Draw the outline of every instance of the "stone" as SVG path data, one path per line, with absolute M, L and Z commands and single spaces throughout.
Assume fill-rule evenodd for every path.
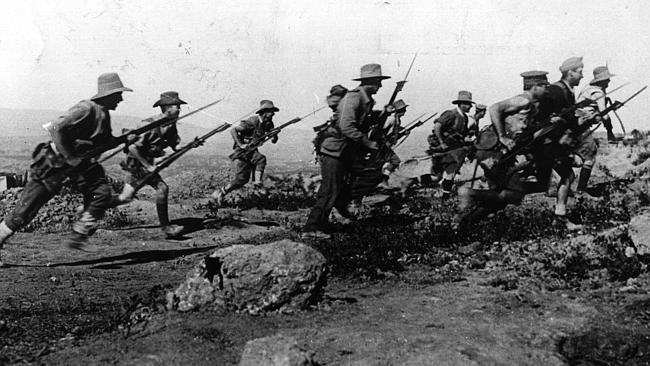
M 242 354 L 239 366 L 305 366 L 318 365 L 312 359 L 311 355 L 297 345 L 297 341 L 292 337 L 282 335 L 278 334 L 273 336 L 252 340 L 247 343 Z
M 270 311 L 290 312 L 306 308 L 321 299 L 326 279 L 327 265 L 325 257 L 318 251 L 305 244 L 286 240 L 260 245 L 236 245 L 219 249 L 203 260 L 199 265 L 189 272 L 185 282 L 180 285 L 175 291 L 167 295 L 167 306 L 169 310 L 187 311 L 207 306 L 212 309 L 241 311 L 253 314 Z
M 629 223 L 628 234 L 636 249 L 636 253 L 639 255 L 643 255 L 650 254 L 650 212 L 645 212 L 632 218 Z

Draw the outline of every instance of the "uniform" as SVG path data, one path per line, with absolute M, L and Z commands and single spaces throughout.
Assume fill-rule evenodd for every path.
M 154 159 L 165 156 L 165 149 L 170 147 L 174 150 L 180 142 L 175 118 L 164 126 L 153 129 L 144 133 L 132 144 L 125 149 L 127 153 L 125 160 L 120 164 L 123 170 L 127 171 L 129 175 L 123 191 L 119 197 L 121 201 L 128 202 L 133 198 L 137 182 L 149 176 L 145 183 L 156 190 L 156 208 L 161 227 L 169 239 L 178 235 L 182 232 L 182 227 L 170 224 L 168 209 L 168 187 L 158 173 L 151 174 L 146 168 L 154 165 Z M 161 94 L 161 98 L 153 106 L 160 106 L 164 114 L 175 115 L 179 110 L 169 108 L 177 108 L 186 103 L 179 98 L 177 92 L 169 91 Z M 146 124 L 152 123 L 152 119 L 147 119 L 142 122 Z
M 235 175 L 230 184 L 232 189 L 238 188 L 246 184 L 251 178 L 253 171 L 264 172 L 267 161 L 266 157 L 255 148 L 251 150 L 242 158 L 232 159 L 235 171 Z M 263 122 L 259 115 L 255 115 L 241 121 L 240 126 L 243 130 L 237 133 L 242 142 L 246 144 L 262 136 L 274 128 L 273 121 Z M 235 143 L 233 147 L 235 154 L 239 154 L 243 150 Z
M 338 211 L 347 214 L 347 205 L 351 197 L 351 189 L 350 182 L 359 172 L 363 165 L 361 158 L 364 154 L 364 147 L 370 143 L 366 134 L 361 131 L 362 126 L 368 122 L 375 101 L 361 88 L 356 88 L 347 92 L 338 106 L 338 121 L 330 124 L 320 148 L 320 159 L 322 175 L 322 181 L 317 196 L 317 200 L 309 215 L 303 230 L 307 232 L 326 229 L 331 209 L 336 207 Z M 357 174 L 352 174 L 355 169 Z

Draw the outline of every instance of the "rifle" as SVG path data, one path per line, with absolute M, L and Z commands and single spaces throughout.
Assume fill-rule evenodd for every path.
M 622 131 L 625 137 L 627 135 L 626 130 L 624 124 L 622 120 L 616 111 L 613 111 L 613 113 L 617 119 L 621 127 Z M 611 99 L 612 98 L 606 97 L 606 103 L 610 105 L 614 104 L 613 103 Z
M 115 138 L 106 144 L 95 148 L 85 153 L 81 158 L 81 161 L 97 157 L 105 152 L 113 149 L 124 143 L 128 143 L 131 135 L 140 135 L 155 128 L 162 127 L 176 122 L 214 105 L 220 102 L 223 98 L 210 103 L 204 106 L 175 119 L 170 115 L 162 113 L 153 117 L 153 121 L 141 127 L 123 134 Z
M 595 121 L 597 121 L 604 116 L 612 112 L 616 113 L 616 111 L 622 107 L 642 92 L 648 87 L 646 85 L 622 102 L 615 101 L 608 107 L 601 111 L 596 114 L 583 123 L 578 130 L 578 134 L 580 131 L 584 132 L 588 129 L 590 129 L 588 134 L 592 134 L 602 123 L 602 121 L 598 122 L 594 128 L 591 128 Z
M 261 136 L 255 138 L 249 143 L 248 143 L 246 148 L 237 150 L 228 156 L 233 160 L 237 159 L 241 159 L 253 153 L 253 151 L 261 146 L 266 142 L 279 134 L 281 131 L 283 129 L 290 125 L 294 124 L 315 113 L 328 107 L 329 106 L 323 106 L 301 117 L 297 117 L 279 126 L 272 129 Z
M 229 123 L 225 123 L 223 124 L 200 137 L 195 137 L 194 140 L 175 151 L 172 154 L 165 158 L 156 165 L 153 172 L 149 172 L 143 177 L 134 183 L 133 186 L 136 192 L 146 184 L 151 177 L 170 165 L 175 161 L 192 149 L 199 147 L 209 138 L 216 134 L 226 130 L 232 125 Z
M 418 117 L 418 119 L 404 127 L 403 131 L 399 131 L 399 133 L 398 137 L 394 146 L 397 147 L 403 143 L 408 137 L 409 136 L 411 131 L 421 126 L 429 120 L 436 116 L 439 113 L 437 112 L 435 113 L 423 120 L 419 120 L 422 116 Z
M 408 76 L 414 64 L 417 54 L 416 52 L 415 54 L 405 76 L 403 80 L 397 82 L 392 94 L 389 100 L 388 105 L 392 105 L 394 103 L 397 96 L 400 91 L 402 91 L 403 87 L 407 81 Z M 382 111 L 382 112 L 379 116 L 377 121 L 369 135 L 376 138 L 381 138 L 380 134 L 388 117 L 388 113 L 386 111 Z

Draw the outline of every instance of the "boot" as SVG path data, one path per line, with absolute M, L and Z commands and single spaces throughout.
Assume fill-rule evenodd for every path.
M 608 128 L 607 131 L 607 139 L 610 144 L 617 144 L 618 141 L 611 128 Z
M 98 252 L 98 247 L 88 245 L 88 240 L 89 236 L 85 234 L 80 233 L 73 230 L 71 234 L 66 239 L 64 243 L 67 248 L 71 249 L 78 250 L 91 253 Z
M 166 200 L 161 200 L 161 202 L 157 202 L 156 205 L 157 213 L 160 221 L 161 229 L 166 236 L 166 238 L 172 238 L 177 237 L 182 233 L 183 227 L 178 225 L 170 224 L 168 213 L 168 206 Z
M 263 171 L 259 171 L 255 170 L 254 173 L 254 179 L 253 185 L 256 187 L 262 187 L 263 185 Z
M 445 179 L 443 179 L 440 184 L 441 190 L 442 191 L 435 193 L 434 197 L 438 198 L 442 198 L 444 199 L 450 197 L 451 195 L 454 183 L 453 180 Z
M 583 166 L 580 171 L 580 172 L 577 185 L 577 190 L 580 191 L 586 191 L 587 186 L 589 181 L 592 170 L 592 168 L 587 166 Z
M 5 223 L 3 220 L 0 224 L 0 251 L 2 250 L 4 242 L 10 237 L 14 234 L 14 231 L 9 228 Z M 1 251 L 0 254 L 0 267 L 4 267 L 1 256 Z
M 124 186 L 122 191 L 117 198 L 115 204 L 116 206 L 122 204 L 127 203 L 133 200 L 135 193 L 135 189 L 130 184 L 126 183 Z
M 214 191 L 211 195 L 211 197 L 215 204 L 219 207 L 221 207 L 223 203 L 223 201 L 227 193 L 227 191 L 223 187 L 219 189 Z

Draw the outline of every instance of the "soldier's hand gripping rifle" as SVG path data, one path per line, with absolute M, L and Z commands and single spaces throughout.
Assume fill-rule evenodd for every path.
M 383 132 L 384 126 L 389 114 L 385 109 L 379 116 L 371 131 L 369 135 L 370 139 L 377 141 L 383 139 Z M 403 87 L 407 81 L 408 76 L 414 64 L 417 54 L 417 52 L 413 58 L 411 63 L 403 80 L 397 82 L 392 94 L 389 100 L 388 105 L 392 105 L 394 103 L 399 92 L 402 91 Z
M 241 159 L 245 158 L 250 155 L 258 148 L 264 144 L 264 143 L 278 135 L 283 129 L 290 125 L 294 124 L 315 113 L 328 107 L 329 106 L 323 106 L 301 117 L 297 117 L 279 126 L 272 129 L 261 136 L 255 138 L 247 144 L 246 148 L 237 150 L 228 156 L 233 160 L 237 159 Z
M 403 143 L 407 139 L 410 134 L 412 130 L 421 126 L 434 117 L 439 113 L 437 112 L 423 120 L 419 119 L 423 116 L 418 117 L 415 121 L 405 126 L 402 130 L 398 132 L 397 138 L 394 147 L 397 147 Z
M 591 134 L 603 123 L 602 118 L 610 113 L 614 113 L 634 98 L 645 90 L 648 86 L 645 86 L 639 90 L 622 102 L 616 101 L 612 102 L 608 107 L 592 116 L 586 121 L 581 125 L 578 128 L 576 132 L 578 134 L 583 133 L 590 129 L 589 134 Z M 591 128 L 592 125 L 595 125 L 595 127 Z
M 143 177 L 134 183 L 133 186 L 136 192 L 145 185 L 146 185 L 148 181 L 153 175 L 157 174 L 192 149 L 202 146 L 206 140 L 216 134 L 226 130 L 232 125 L 229 123 L 225 123 L 223 124 L 200 137 L 195 137 L 194 140 L 173 152 L 173 153 L 156 164 L 154 170 L 149 172 Z
M 84 161 L 92 159 L 95 159 L 105 152 L 113 149 L 122 144 L 127 144 L 131 142 L 134 136 L 140 135 L 156 128 L 165 126 L 176 122 L 219 103 L 223 99 L 220 99 L 188 113 L 176 119 L 175 115 L 163 113 L 157 115 L 151 118 L 152 122 L 123 134 L 114 138 L 108 143 L 90 150 L 85 153 L 80 157 L 76 158 L 77 162 L 75 166 Z
M 535 144 L 546 139 L 547 137 L 561 135 L 560 132 L 565 131 L 572 127 L 566 123 L 553 123 L 541 129 L 528 134 L 520 139 L 518 143 L 510 150 L 505 153 L 494 166 L 492 170 L 494 172 L 502 172 L 503 168 L 508 165 L 515 159 L 517 155 L 521 155 Z M 602 95 L 594 99 L 585 98 L 585 99 L 563 110 L 558 117 L 560 121 L 571 116 L 575 115 L 576 111 L 580 109 L 588 106 L 600 99 L 606 96 Z M 628 84 L 624 84 L 610 91 L 610 94 L 618 90 L 627 85 Z

